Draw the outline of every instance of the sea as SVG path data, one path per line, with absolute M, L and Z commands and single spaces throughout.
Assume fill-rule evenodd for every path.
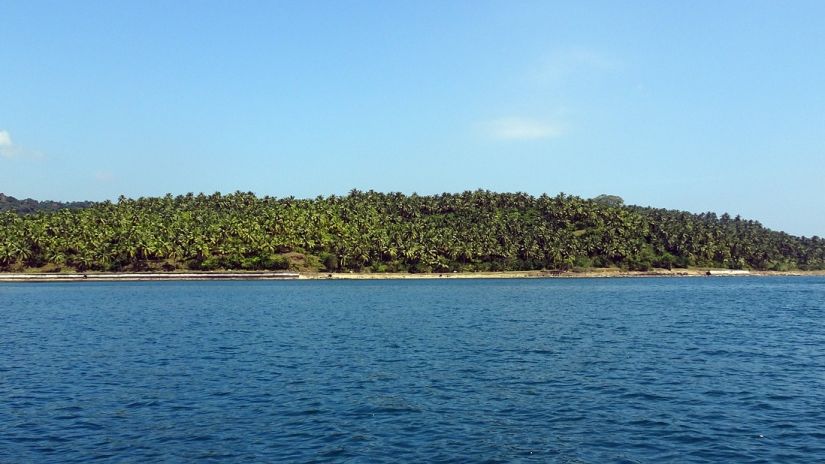
M 8 283 L 0 285 L 0 463 L 291 462 L 393 463 L 397 462 L 704 463 L 825 462 L 825 277 L 759 277 L 730 277 L 458 280 Z

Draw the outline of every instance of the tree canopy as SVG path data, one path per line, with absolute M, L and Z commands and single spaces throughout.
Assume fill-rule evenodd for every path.
M 249 269 L 272 269 L 436 272 L 557 269 L 616 266 L 636 270 L 696 266 L 785 270 L 825 268 L 825 241 L 818 237 L 806 238 L 769 230 L 755 221 L 710 213 L 700 214 L 623 205 L 614 198 L 589 200 L 564 194 L 536 197 L 522 193 L 496 193 L 483 190 L 425 196 L 352 190 L 348 195 L 309 199 L 258 197 L 251 193 L 171 196 L 133 199 L 122 197 L 116 202 L 95 203 L 85 208 L 23 214 L 14 211 L 0 212 L 0 270 L 51 270 L 66 269 L 107 271 Z

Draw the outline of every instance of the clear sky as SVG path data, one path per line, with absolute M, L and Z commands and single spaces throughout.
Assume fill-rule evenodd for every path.
M 727 212 L 758 220 L 768 227 L 803 235 L 825 235 L 825 3 L 821 1 L 589 2 L 511 1 L 222 1 L 4 1 L 0 2 L 0 193 L 37 199 L 78 200 L 240 190 L 264 195 L 308 197 L 345 193 L 353 188 L 424 194 L 478 189 L 592 196 L 604 193 L 621 195 L 628 203 L 694 211 Z

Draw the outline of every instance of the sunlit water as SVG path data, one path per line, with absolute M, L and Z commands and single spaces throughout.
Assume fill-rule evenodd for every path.
M 416 281 L 347 282 L 343 281 L 138 283 L 0 284 L 0 463 L 205 461 L 240 462 L 518 462 L 825 462 L 825 278 L 663 278 L 659 279 Z

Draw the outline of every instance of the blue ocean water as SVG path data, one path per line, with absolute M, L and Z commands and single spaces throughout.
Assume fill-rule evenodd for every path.
M 0 463 L 78 462 L 670 462 L 825 462 L 825 277 L 621 279 L 90 283 L 52 284 L 0 284 Z

